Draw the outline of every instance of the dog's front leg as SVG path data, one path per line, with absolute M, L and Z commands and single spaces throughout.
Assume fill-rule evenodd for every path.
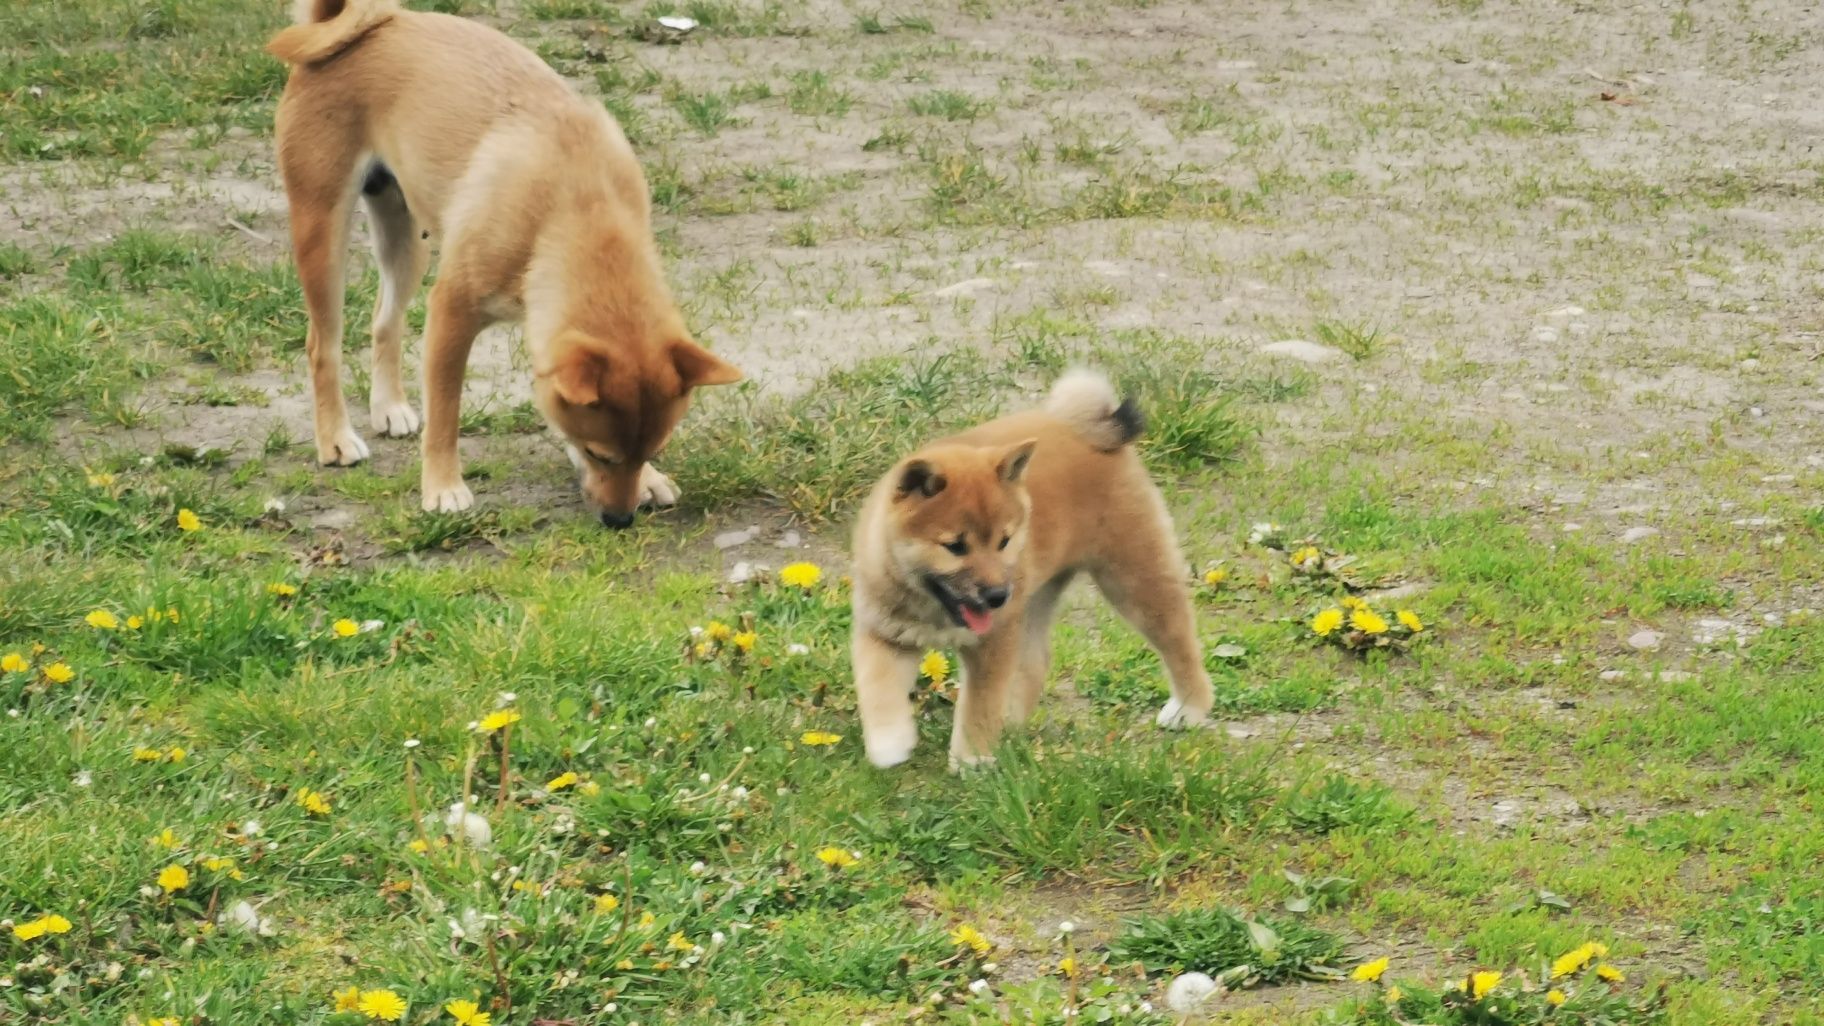
M 914 709 L 910 697 L 918 677 L 918 657 L 916 652 L 882 641 L 857 622 L 852 634 L 852 661 L 858 693 L 858 704 L 867 757 L 876 767 L 885 768 L 905 762 L 916 748 L 918 736 Z
M 482 325 L 473 302 L 450 286 L 447 281 L 440 281 L 431 292 L 425 336 L 422 388 L 427 419 L 422 441 L 422 463 L 421 484 L 423 510 L 435 512 L 458 512 L 473 506 L 473 496 L 463 480 L 458 444 L 461 395 L 468 357 L 475 337 Z
M 993 750 L 1000 738 L 1007 714 L 1007 690 L 1017 665 L 1023 637 L 1016 624 L 1003 623 L 972 648 L 966 648 L 961 653 L 965 672 L 960 686 L 950 748 L 950 763 L 953 771 L 994 762 Z

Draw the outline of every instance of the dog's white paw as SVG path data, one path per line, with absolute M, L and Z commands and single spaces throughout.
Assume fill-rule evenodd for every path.
M 372 428 L 382 436 L 396 438 L 408 437 L 417 433 L 420 427 L 420 418 L 408 401 L 402 398 L 385 400 L 376 397 L 370 403 L 370 415 Z
M 974 755 L 952 752 L 949 759 L 949 769 L 952 774 L 961 775 L 976 771 L 984 771 L 994 768 L 997 759 L 992 755 Z
M 474 499 L 472 493 L 465 483 L 459 480 L 452 485 L 438 487 L 428 486 L 424 487 L 422 507 L 427 512 L 452 513 L 466 511 L 474 505 Z
M 1197 710 L 1185 706 L 1176 698 L 1172 698 L 1162 708 L 1156 718 L 1156 723 L 1159 727 L 1170 730 L 1183 730 L 1208 721 L 1208 710 Z
M 645 464 L 641 469 L 639 506 L 668 507 L 676 504 L 680 496 L 680 491 L 669 477 L 658 471 L 650 464 Z
M 340 429 L 329 433 L 326 437 L 320 433 L 317 440 L 319 464 L 326 466 L 353 466 L 368 458 L 370 449 L 351 426 L 344 424 Z
M 916 724 L 909 719 L 892 726 L 864 732 L 864 740 L 867 760 L 876 767 L 884 769 L 904 763 L 911 757 L 918 740 Z

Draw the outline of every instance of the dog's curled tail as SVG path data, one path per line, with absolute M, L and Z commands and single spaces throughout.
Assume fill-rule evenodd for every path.
M 267 45 L 268 52 L 291 65 L 307 65 L 327 60 L 357 42 L 369 32 L 392 18 L 400 9 L 397 0 L 294 0 L 294 25 L 279 32 Z
M 1144 430 L 1144 416 L 1132 398 L 1122 399 L 1104 375 L 1087 369 L 1076 369 L 1068 372 L 1056 382 L 1044 406 L 1046 412 L 1066 422 L 1083 438 L 1097 449 L 1112 452 L 1134 441 Z

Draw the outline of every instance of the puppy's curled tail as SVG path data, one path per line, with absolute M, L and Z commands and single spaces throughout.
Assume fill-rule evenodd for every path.
M 294 0 L 294 18 L 296 24 L 279 32 L 267 45 L 268 52 L 291 65 L 307 65 L 327 60 L 356 43 L 370 31 L 389 20 L 400 10 L 397 0 Z
M 1068 423 L 1083 438 L 1097 449 L 1113 452 L 1134 441 L 1144 430 L 1144 416 L 1132 398 L 1120 398 L 1105 375 L 1086 369 L 1076 369 L 1068 372 L 1056 382 L 1044 406 L 1046 412 Z

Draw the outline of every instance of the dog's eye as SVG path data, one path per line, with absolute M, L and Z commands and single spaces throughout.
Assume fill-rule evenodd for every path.
M 945 549 L 955 555 L 962 556 L 968 554 L 969 548 L 966 539 L 960 537 L 955 540 L 942 544 Z
M 590 459 L 599 464 L 610 467 L 618 466 L 621 462 L 617 457 L 601 454 L 592 449 L 586 448 L 583 450 Z
M 997 547 L 1000 550 L 1004 550 L 1010 542 L 1010 534 L 1004 534 Z

